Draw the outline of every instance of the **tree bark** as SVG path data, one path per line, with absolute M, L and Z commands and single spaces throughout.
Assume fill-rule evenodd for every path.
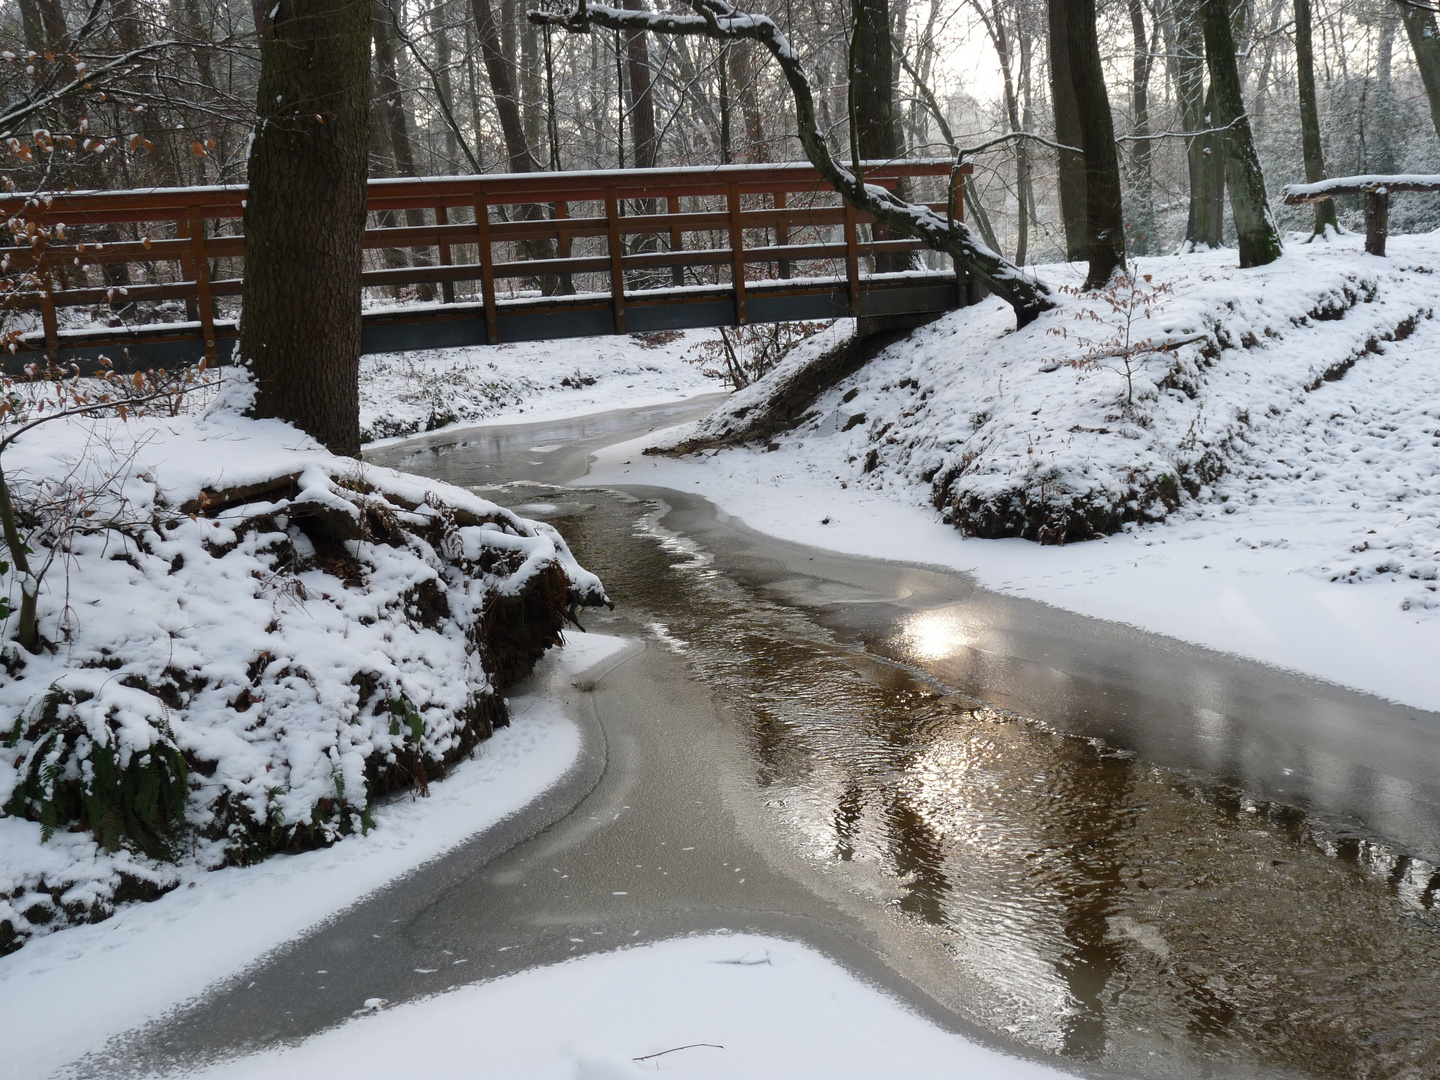
M 1104 288 L 1116 271 L 1125 267 L 1124 227 L 1120 174 L 1110 108 L 1099 51 L 1094 0 L 1076 0 L 1068 4 L 1069 24 L 1069 61 L 1084 150 L 1086 189 L 1086 233 L 1089 265 L 1085 289 Z
M 1433 10 L 1419 4 L 1395 0 L 1396 7 L 1405 26 L 1429 104 L 1432 121 L 1438 135 L 1440 135 L 1440 30 Z
M 1215 102 L 1214 126 L 1227 128 L 1224 134 L 1226 152 L 1225 180 L 1230 191 L 1232 215 L 1236 231 L 1242 268 L 1267 264 L 1279 257 L 1281 249 L 1279 236 L 1268 205 L 1263 176 L 1244 106 L 1236 61 L 1228 0 L 1202 0 L 1204 37 Z
M 371 11 L 370 0 L 284 0 L 260 25 L 261 69 L 258 86 L 257 123 L 248 162 L 249 189 L 244 214 L 246 256 L 239 358 L 250 365 L 257 385 L 251 414 L 290 421 L 337 453 L 359 454 L 358 367 L 361 343 L 361 273 L 366 200 Z
M 854 57 L 852 94 L 855 143 L 861 160 L 893 160 L 903 156 L 894 108 L 893 53 L 888 0 L 852 0 L 853 32 L 852 52 Z M 874 257 L 876 272 L 901 272 L 912 268 L 913 260 L 908 253 L 885 253 Z M 890 237 L 882 223 L 871 227 L 876 241 Z
M 1184 130 L 1195 132 L 1203 131 L 1211 126 L 1213 94 L 1206 89 L 1203 35 L 1196 0 L 1174 0 L 1165 7 L 1165 29 Z M 1189 200 L 1185 248 L 1219 247 L 1223 239 L 1224 146 L 1218 135 L 1196 135 L 1186 140 Z
M 629 32 L 626 36 L 626 55 L 628 82 L 627 106 L 629 114 L 634 168 L 655 168 L 658 148 L 652 80 L 646 32 Z M 645 11 L 643 0 L 622 0 L 626 10 Z
M 1055 124 L 1055 141 L 1065 146 L 1084 148 L 1069 59 L 1068 0 L 1048 0 L 1048 11 L 1051 95 Z M 1062 150 L 1058 152 L 1058 191 L 1064 230 L 1067 261 L 1080 261 L 1088 258 L 1086 235 L 1087 198 L 1085 187 L 1085 163 L 1083 154 Z
M 1307 183 L 1314 183 L 1326 178 L 1318 115 L 1318 108 L 1314 72 L 1310 0 L 1294 0 L 1295 34 L 1298 91 L 1304 165 Z M 1334 201 L 1328 199 L 1314 204 L 1313 235 L 1324 235 L 1326 228 L 1339 231 Z

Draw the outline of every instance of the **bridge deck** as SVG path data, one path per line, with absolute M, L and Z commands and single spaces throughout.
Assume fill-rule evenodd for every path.
M 974 284 L 948 270 L 867 273 L 877 257 L 924 250 L 919 242 L 878 237 L 869 218 L 842 203 L 808 164 L 505 175 L 370 181 L 366 237 L 364 351 L 372 352 L 859 315 L 939 313 L 973 300 Z M 0 211 L 36 223 L 39 234 L 33 246 L 0 249 L 16 286 L 4 300 L 40 325 L 11 335 L 10 368 L 45 356 L 69 362 L 107 357 L 123 368 L 226 359 L 232 350 L 243 283 L 243 186 L 81 193 L 0 200 Z M 864 172 L 869 183 L 938 189 L 937 210 L 961 213 L 950 162 L 876 163 Z

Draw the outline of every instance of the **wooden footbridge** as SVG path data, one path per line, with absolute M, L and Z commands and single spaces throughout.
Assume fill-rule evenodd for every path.
M 369 187 L 363 346 L 365 353 L 847 316 L 925 316 L 971 302 L 976 286 L 949 266 L 926 268 L 919 253 L 900 272 L 875 272 L 876 258 L 925 251 L 918 241 L 878 237 L 868 216 L 843 203 L 808 163 L 371 180 Z M 243 286 L 242 185 L 129 191 L 57 193 L 38 199 L 0 199 L 0 211 L 37 226 L 32 245 L 5 248 L 0 268 L 16 282 L 4 302 L 29 323 L 7 363 L 92 361 L 104 355 L 121 369 L 230 358 Z M 910 198 L 961 214 L 950 162 L 873 163 L 864 173 L 867 182 L 890 187 L 906 183 Z

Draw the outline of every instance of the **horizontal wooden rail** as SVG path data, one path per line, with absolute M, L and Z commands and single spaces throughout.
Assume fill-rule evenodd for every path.
M 839 314 L 938 305 L 934 271 L 915 271 L 912 281 L 871 283 L 860 262 L 880 254 L 923 251 L 921 243 L 858 232 L 875 226 L 869 216 L 846 206 L 808 163 L 782 163 L 715 167 L 385 179 L 368 183 L 368 208 L 380 217 L 366 232 L 362 288 L 403 289 L 425 302 L 439 286 L 444 300 L 418 308 L 415 320 L 451 323 L 473 317 L 455 286 L 470 283 L 483 321 L 483 340 L 495 343 L 507 335 L 603 331 L 593 311 L 596 296 L 606 301 L 608 332 L 630 330 L 625 309 L 635 303 L 690 304 L 694 311 L 667 316 L 677 325 L 741 324 L 752 319 L 751 291 L 762 298 L 756 310 L 765 321 L 834 308 L 817 296 L 844 294 Z M 227 186 L 104 192 L 86 191 L 0 197 L 0 211 L 40 230 L 31 246 L 0 248 L 6 273 L 28 275 L 5 300 L 11 307 L 39 311 L 40 330 L 23 337 L 21 350 L 45 351 L 53 360 L 80 349 L 137 348 L 149 340 L 197 340 L 208 359 L 219 360 L 220 338 L 233 339 L 233 299 L 243 294 L 245 187 Z M 961 205 L 951 189 L 956 173 L 950 161 L 866 163 L 865 181 L 887 187 L 933 183 L 928 204 L 938 212 Z M 142 327 L 61 329 L 61 311 L 100 308 L 138 317 Z M 836 275 L 827 293 L 822 279 L 793 277 L 794 269 L 824 264 Z M 391 214 L 420 210 L 431 223 L 395 226 Z M 144 306 L 179 301 L 186 307 L 184 324 L 171 312 Z M 518 281 L 531 296 L 501 295 L 497 284 Z M 392 327 L 400 316 L 388 311 L 366 319 Z M 969 284 L 955 278 L 954 303 L 962 302 Z M 730 296 L 728 312 L 717 306 L 716 288 Z M 550 326 L 534 321 L 548 310 L 559 320 Z M 887 293 L 883 302 L 865 298 L 873 288 Z
M 1365 196 L 1366 252 L 1376 256 L 1384 257 L 1388 235 L 1388 207 L 1390 194 L 1399 193 L 1440 193 L 1440 175 L 1372 175 L 1330 178 L 1314 183 L 1287 185 L 1283 190 L 1283 200 L 1289 206 L 1328 200 L 1336 197 Z

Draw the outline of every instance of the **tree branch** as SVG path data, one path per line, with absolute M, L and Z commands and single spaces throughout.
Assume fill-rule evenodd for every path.
M 812 88 L 795 50 L 774 21 L 763 15 L 745 14 L 722 0 L 690 0 L 695 14 L 627 10 L 576 0 L 574 8 L 558 13 L 531 11 L 527 18 L 536 25 L 552 25 L 583 34 L 593 26 L 614 30 L 708 37 L 717 40 L 753 40 L 766 48 L 784 75 L 794 100 L 799 138 L 808 159 L 824 179 L 851 205 L 871 215 L 894 235 L 918 238 L 934 250 L 946 253 L 1011 306 L 1021 327 L 1055 305 L 1049 288 L 991 250 L 965 223 L 903 200 L 885 188 L 868 184 L 833 159 L 818 127 Z

